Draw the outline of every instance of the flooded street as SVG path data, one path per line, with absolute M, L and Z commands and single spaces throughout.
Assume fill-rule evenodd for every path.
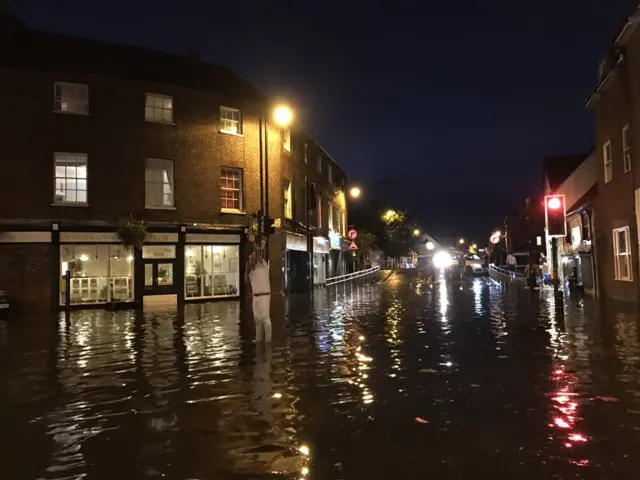
M 273 478 L 281 478 L 346 479 L 430 478 L 441 479 L 635 479 L 640 465 L 640 339 L 636 314 L 598 315 L 591 299 L 567 302 L 565 320 L 556 315 L 550 290 L 536 294 L 500 287 L 482 278 L 460 284 L 430 286 L 398 276 L 386 284 L 319 292 L 311 306 L 305 296 L 273 300 L 274 341 L 272 346 L 254 345 L 252 319 L 246 315 L 244 303 L 226 302 L 186 305 L 184 312 L 151 313 L 88 311 L 72 313 L 70 321 L 43 318 L 0 323 L 0 361 L 1 479 L 194 479 Z

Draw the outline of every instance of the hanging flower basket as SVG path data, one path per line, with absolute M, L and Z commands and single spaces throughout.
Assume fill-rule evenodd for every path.
M 117 234 L 123 246 L 128 248 L 139 249 L 141 248 L 147 235 L 146 226 L 143 221 L 137 221 L 131 214 L 127 218 L 120 219 L 120 225 Z

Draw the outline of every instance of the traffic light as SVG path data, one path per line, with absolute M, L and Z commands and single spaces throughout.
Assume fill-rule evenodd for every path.
M 274 219 L 273 218 L 268 216 L 264 216 L 263 219 L 263 233 L 266 235 L 270 235 L 275 233 Z
M 545 197 L 545 215 L 547 234 L 548 237 L 566 237 L 566 216 L 565 195 L 549 195 Z

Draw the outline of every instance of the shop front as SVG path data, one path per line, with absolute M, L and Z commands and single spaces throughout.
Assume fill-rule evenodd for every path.
M 307 237 L 298 234 L 286 233 L 285 242 L 285 290 L 289 292 L 303 292 L 308 291 L 309 283 L 308 277 L 309 267 L 309 261 L 307 243 Z
M 210 234 L 186 233 L 184 259 L 184 270 L 185 300 L 200 300 L 239 297 L 241 284 L 240 271 L 240 244 L 241 238 L 239 234 Z
M 121 245 L 116 233 L 104 232 L 60 232 L 60 285 L 65 285 L 64 278 L 67 271 L 70 273 L 69 290 L 70 305 L 84 305 L 114 303 L 126 303 L 134 301 L 134 258 L 132 250 Z M 61 288 L 60 295 L 60 305 L 64 305 L 65 295 Z
M 328 272 L 330 247 L 329 241 L 324 237 L 313 237 L 313 267 L 314 271 L 313 273 L 314 285 L 324 285 L 326 282 Z
M 329 242 L 330 246 L 328 274 L 329 278 L 343 275 L 347 273 L 346 264 L 346 255 L 347 251 L 343 248 L 343 240 L 340 234 L 333 232 L 329 232 Z

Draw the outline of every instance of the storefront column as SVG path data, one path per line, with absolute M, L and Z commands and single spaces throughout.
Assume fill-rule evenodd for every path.
M 52 224 L 52 233 L 50 253 L 49 252 L 51 265 L 53 266 L 51 274 L 51 281 L 54 291 L 51 297 L 51 307 L 52 311 L 59 311 L 60 307 L 61 287 L 60 241 L 59 228 L 59 224 Z M 70 284 L 65 287 L 70 289 Z
M 185 228 L 181 227 L 178 236 L 178 242 L 176 246 L 176 260 L 174 266 L 174 280 L 177 290 L 178 309 L 182 309 L 184 307 L 185 293 L 185 249 L 186 235 Z

